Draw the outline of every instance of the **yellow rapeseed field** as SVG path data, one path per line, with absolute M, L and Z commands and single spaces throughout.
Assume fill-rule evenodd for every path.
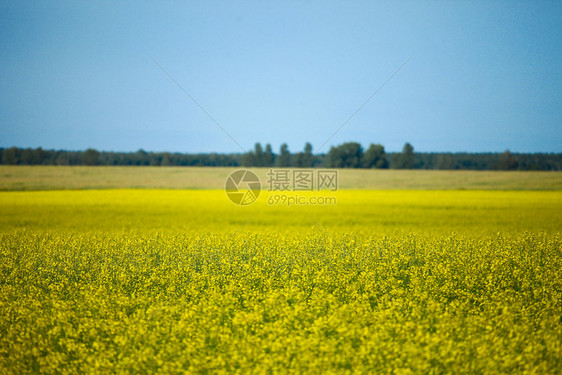
M 234 206 L 221 190 L 84 190 L 74 191 L 0 192 L 0 373 L 286 373 L 386 373 L 399 374 L 422 373 L 561 373 L 562 365 L 562 193 L 558 191 L 342 191 L 321 193 L 338 201 L 333 204 L 316 205 L 276 204 L 266 191 L 253 206 Z

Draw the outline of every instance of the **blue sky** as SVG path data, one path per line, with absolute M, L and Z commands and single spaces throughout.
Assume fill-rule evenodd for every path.
M 284 141 L 292 152 L 302 150 L 305 142 L 311 142 L 315 152 L 329 150 L 329 146 L 351 141 L 383 144 L 389 152 L 400 150 L 405 142 L 411 142 L 417 151 L 522 152 L 562 152 L 562 1 L 386 1 L 299 1 L 269 2 L 166 1 L 152 2 L 0 1 L 0 147 L 37 147 L 73 150 L 92 148 L 115 151 L 239 152 L 239 146 L 225 135 L 152 61 L 152 57 L 223 126 L 244 149 L 252 149 L 254 142 L 271 143 L 276 152 Z M 409 62 L 319 151 L 320 146 L 411 56 Z

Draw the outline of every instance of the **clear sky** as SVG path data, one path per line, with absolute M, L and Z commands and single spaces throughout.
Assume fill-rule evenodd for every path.
M 302 150 L 305 142 L 312 143 L 315 153 L 347 141 L 383 144 L 388 151 L 397 151 L 408 141 L 419 151 L 520 152 L 562 152 L 562 1 L 250 1 L 118 1 L 0 1 L 0 147 L 42 147 L 48 149 L 126 151 L 235 152 L 253 147 L 254 142 L 271 143 L 276 152 L 284 141 L 293 152 Z M 230 133 L 235 143 L 153 62 L 152 57 Z M 321 145 L 411 56 L 410 61 L 319 151 Z

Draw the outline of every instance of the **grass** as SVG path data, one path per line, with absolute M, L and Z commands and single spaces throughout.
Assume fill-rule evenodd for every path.
M 223 189 L 227 175 L 239 168 L 203 167 L 96 167 L 78 166 L 74 167 L 56 166 L 0 166 L 0 190 L 109 189 L 141 188 L 172 189 Z M 562 172 L 528 172 L 470 171 L 382 170 L 355 170 L 345 169 L 339 171 L 339 188 L 344 189 L 371 189 L 378 190 L 401 189 L 438 190 L 480 189 L 485 190 L 562 190 Z M 250 168 L 257 173 L 264 185 L 267 180 L 268 168 Z

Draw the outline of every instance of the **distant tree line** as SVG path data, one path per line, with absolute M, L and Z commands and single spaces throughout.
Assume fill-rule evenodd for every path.
M 137 166 L 240 166 L 240 154 L 220 154 L 216 153 L 200 154 L 192 154 L 161 152 L 147 152 L 141 149 L 135 152 L 101 152 L 94 149 L 88 149 L 84 151 L 72 151 L 33 149 L 29 148 L 25 149 L 12 147 L 5 149 L 0 149 L 0 163 L 15 165 L 68 165 L 72 166 L 81 165 Z
M 263 146 L 257 142 L 252 151 L 242 154 L 229 154 L 207 153 L 193 154 L 161 152 L 147 152 L 141 149 L 135 152 L 106 152 L 90 149 L 83 151 L 44 150 L 40 148 L 0 148 L 0 164 L 11 165 L 79 165 L 162 166 L 237 166 L 260 167 L 298 167 L 302 168 L 321 167 L 327 168 L 426 169 L 503 170 L 562 170 L 562 153 L 512 153 L 508 151 L 501 153 L 415 153 L 412 144 L 406 143 L 401 152 L 387 153 L 381 144 L 370 144 L 366 150 L 357 142 L 348 142 L 337 146 L 332 146 L 326 154 L 313 154 L 313 149 L 310 143 L 305 144 L 303 151 L 291 153 L 286 143 L 282 144 L 278 153 L 274 152 L 270 144 Z

